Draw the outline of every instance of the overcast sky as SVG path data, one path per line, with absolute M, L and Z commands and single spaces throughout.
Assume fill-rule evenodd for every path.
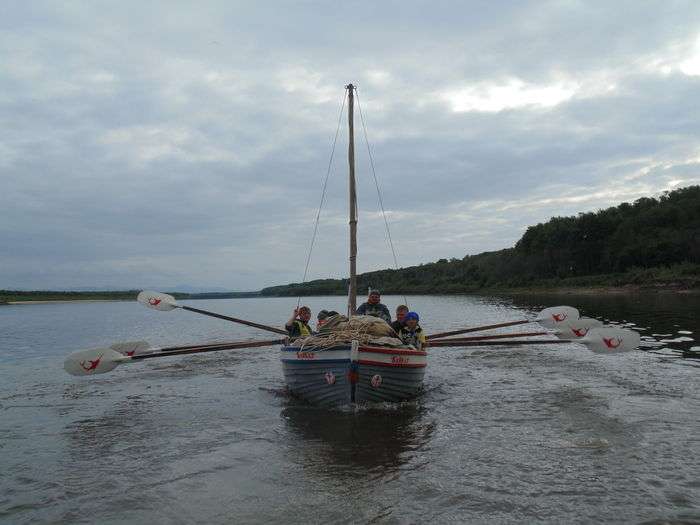
M 700 1 L 409 2 L 204 2 L 197 8 L 193 2 L 9 2 L 0 4 L 0 288 L 23 289 L 196 287 L 245 290 L 300 280 L 346 83 L 356 83 L 400 265 L 404 266 L 513 246 L 526 227 L 552 217 L 597 209 L 700 182 Z M 347 275 L 347 131 L 342 128 L 309 278 Z M 357 138 L 360 221 L 359 271 L 393 266 L 358 121 Z

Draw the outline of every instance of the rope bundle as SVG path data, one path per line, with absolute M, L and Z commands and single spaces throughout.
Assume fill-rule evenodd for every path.
M 395 347 L 402 347 L 402 342 L 397 338 L 393 329 L 384 320 L 370 316 L 354 316 L 349 319 L 341 314 L 331 318 L 320 330 L 318 334 L 304 338 L 300 338 L 293 342 L 292 346 L 306 347 L 311 346 L 318 348 L 329 348 L 335 346 L 346 345 L 356 340 L 362 345 L 368 344 Z

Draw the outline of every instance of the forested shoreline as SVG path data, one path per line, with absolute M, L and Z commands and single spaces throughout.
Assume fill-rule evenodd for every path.
M 473 293 L 580 288 L 612 288 L 694 290 L 700 289 L 700 186 L 690 186 L 663 194 L 658 198 L 643 198 L 606 209 L 567 217 L 555 217 L 546 222 L 529 227 L 514 247 L 492 252 L 487 252 L 399 269 L 379 270 L 358 275 L 358 288 L 362 293 L 370 287 L 379 288 L 384 293 Z M 258 292 L 192 293 L 171 292 L 178 299 L 204 299 L 273 296 L 343 295 L 347 293 L 348 279 L 321 279 L 302 284 L 297 283 L 268 287 Z M 139 290 L 81 292 L 0 290 L 0 302 L 87 300 L 134 300 Z
M 595 212 L 581 213 L 576 216 L 555 217 L 546 222 L 529 227 L 513 248 L 467 256 L 461 259 L 442 259 L 436 262 L 394 270 L 390 269 L 365 273 L 358 276 L 358 289 L 363 291 L 370 287 L 379 288 L 384 293 L 475 293 L 485 291 L 590 287 L 609 287 L 695 289 L 700 288 L 700 186 L 691 186 L 662 194 L 659 198 L 643 198 Z M 296 283 L 265 288 L 260 293 L 265 296 L 294 295 L 330 295 L 347 293 L 347 279 L 322 279 L 302 284 Z

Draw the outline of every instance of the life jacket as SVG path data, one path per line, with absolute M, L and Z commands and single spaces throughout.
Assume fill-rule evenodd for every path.
M 300 320 L 295 320 L 293 323 L 293 328 L 289 332 L 290 337 L 306 337 L 312 335 L 311 329 L 308 324 Z
M 402 326 L 398 333 L 400 340 L 406 345 L 412 345 L 417 349 L 421 349 L 425 338 L 423 336 L 421 327 L 418 325 L 414 331 L 410 331 L 406 326 Z

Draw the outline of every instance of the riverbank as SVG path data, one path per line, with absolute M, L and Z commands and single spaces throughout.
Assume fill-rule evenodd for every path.
M 126 302 L 131 301 L 128 299 L 71 299 L 67 300 L 32 300 L 12 301 L 0 302 L 0 305 L 18 305 L 41 304 L 68 303 L 74 303 L 78 302 L 83 303 L 92 303 L 115 302 Z
M 507 295 L 606 295 L 639 294 L 700 294 L 700 288 L 688 288 L 669 286 L 650 286 L 630 285 L 626 286 L 580 287 L 538 288 L 537 287 L 505 289 L 482 290 L 480 294 Z
M 135 301 L 140 290 L 116 291 L 92 291 L 82 292 L 60 291 L 32 291 L 10 290 L 0 290 L 0 305 L 33 304 L 70 302 L 102 302 L 125 301 Z M 259 296 L 259 292 L 234 292 L 190 293 L 168 292 L 179 300 L 255 297 Z
M 459 269 L 460 261 L 451 262 L 445 261 L 395 270 L 382 270 L 358 275 L 358 290 L 379 289 L 385 294 L 465 294 L 564 293 L 627 293 L 671 291 L 676 292 L 700 291 L 700 264 L 685 263 L 676 265 L 650 268 L 632 268 L 625 272 L 606 274 L 555 277 L 544 279 L 527 279 L 512 273 L 496 280 L 479 274 L 472 275 Z M 269 287 L 260 291 L 262 296 L 298 296 L 343 295 L 347 293 L 348 285 L 347 279 L 322 279 L 308 282 Z
M 21 290 L 0 290 L 0 303 L 11 304 L 30 302 L 30 303 L 51 302 L 95 301 L 124 301 L 135 300 L 138 290 L 93 291 L 85 291 L 77 292 L 73 291 L 51 290 L 33 290 L 29 291 Z
M 573 283 L 568 280 L 535 284 L 528 286 L 503 287 L 495 286 L 461 288 L 452 286 L 394 290 L 388 287 L 381 291 L 386 295 L 496 295 L 500 296 L 519 295 L 601 295 L 674 293 L 679 294 L 700 294 L 700 282 L 693 279 L 667 282 L 631 283 L 618 285 Z M 135 301 L 138 291 L 73 292 L 48 291 L 38 292 L 30 291 L 0 291 L 0 305 L 42 304 L 80 302 L 114 302 Z M 276 287 L 278 293 L 250 292 L 210 293 L 191 294 L 172 292 L 177 300 L 191 300 L 266 297 L 313 296 L 342 296 L 346 294 L 346 288 L 335 288 L 319 293 L 313 288 L 306 290 L 295 287 L 292 291 L 285 287 Z M 587 277 L 586 283 L 594 280 Z

